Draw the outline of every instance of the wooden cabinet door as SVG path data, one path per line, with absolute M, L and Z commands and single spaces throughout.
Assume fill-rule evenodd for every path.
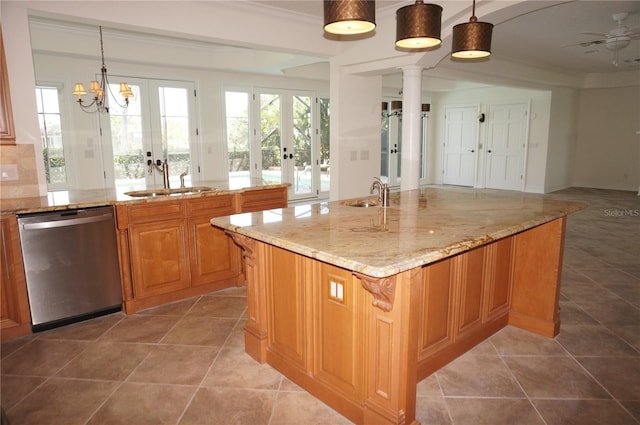
M 190 276 L 186 229 L 186 221 L 182 219 L 173 219 L 130 226 L 131 258 L 135 297 L 144 297 L 168 293 L 190 286 Z
M 456 298 L 458 302 L 457 307 L 458 308 L 456 326 L 457 330 L 456 334 L 460 334 L 482 324 L 484 294 L 485 270 L 484 263 L 485 255 L 485 247 L 480 247 L 456 256 L 454 261 L 456 273 L 455 279 L 459 293 Z
M 17 225 L 17 220 L 15 215 L 1 216 L 0 222 L 0 328 L 2 340 L 9 339 L 31 333 L 30 314 L 26 289 L 26 285 Z
M 446 259 L 426 266 L 423 270 L 423 282 L 421 294 L 421 317 L 419 341 L 419 359 L 421 360 L 442 349 L 452 344 L 454 336 L 452 323 L 454 307 L 454 287 L 452 283 L 452 259 Z
M 496 317 L 507 313 L 509 309 L 511 274 L 513 237 L 508 237 L 486 246 L 487 266 L 488 270 L 485 274 L 487 278 L 486 287 L 487 294 L 485 304 L 485 310 L 486 320 L 490 320 Z
M 241 270 L 241 250 L 222 230 L 214 227 L 210 223 L 209 216 L 188 220 L 191 272 L 191 284 L 195 286 L 238 277 Z
M 306 285 L 302 284 L 310 278 L 305 271 L 301 256 L 273 246 L 268 246 L 265 260 L 271 267 L 266 272 L 265 280 L 267 304 L 268 350 L 288 362 L 297 366 L 304 371 L 308 370 L 306 359 L 306 347 L 308 343 L 305 339 L 307 322 L 307 316 L 310 312 L 305 305 L 305 295 Z

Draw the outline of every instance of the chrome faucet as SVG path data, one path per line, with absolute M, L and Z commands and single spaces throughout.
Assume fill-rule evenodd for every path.
M 180 188 L 185 188 L 185 184 L 184 179 L 187 174 L 188 174 L 188 170 L 187 168 L 184 172 L 179 175 L 180 181 Z
M 163 183 L 164 189 L 170 189 L 169 178 L 169 168 L 167 160 L 165 158 L 164 163 L 157 159 L 157 164 L 154 164 L 150 159 L 148 162 L 148 173 L 151 174 L 154 168 L 163 174 Z
M 370 193 L 373 194 L 375 189 L 378 188 L 378 197 L 383 207 L 389 207 L 389 188 L 387 184 L 382 182 L 380 178 L 374 176 L 374 181 L 371 186 Z

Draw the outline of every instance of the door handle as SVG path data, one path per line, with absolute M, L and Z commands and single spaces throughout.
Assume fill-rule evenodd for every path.
M 476 151 L 473 149 L 469 151 L 472 153 L 473 153 Z
M 489 149 L 487 152 L 490 153 L 493 151 Z

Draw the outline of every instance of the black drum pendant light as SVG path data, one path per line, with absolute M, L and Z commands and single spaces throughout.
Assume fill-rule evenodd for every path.
M 355 0 L 324 0 L 324 30 L 329 33 L 344 35 L 354 35 L 369 32 L 375 29 L 375 1 Z
M 491 53 L 491 43 L 493 24 L 484 22 L 478 22 L 475 13 L 475 0 L 473 0 L 473 4 L 472 15 L 468 23 L 458 24 L 453 27 L 453 32 L 452 51 L 451 56 L 456 59 L 476 59 L 488 57 Z
M 426 4 L 421 0 L 417 0 L 413 5 L 405 6 L 397 10 L 396 15 L 396 46 L 405 49 L 423 49 L 436 47 L 441 44 L 441 23 L 442 7 L 434 4 Z

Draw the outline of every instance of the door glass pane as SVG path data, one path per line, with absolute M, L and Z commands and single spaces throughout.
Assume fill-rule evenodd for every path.
M 250 146 L 249 129 L 249 94 L 245 92 L 225 92 L 226 118 L 226 130 L 228 153 L 228 172 L 229 184 L 231 188 L 235 188 L 245 186 L 250 183 L 250 159 L 249 150 Z
M 281 132 L 280 125 L 281 119 L 280 96 L 276 94 L 260 94 L 260 140 L 262 163 L 261 178 L 267 182 L 274 183 L 282 183 L 281 154 Z M 292 155 L 294 153 L 288 152 L 282 154 Z
M 67 183 L 67 176 L 61 125 L 61 117 L 58 99 L 58 91 L 57 87 L 36 87 L 36 93 L 38 114 L 47 184 L 55 187 L 55 185 L 63 185 Z
M 130 86 L 134 94 L 127 108 L 123 108 L 114 98 L 110 98 L 109 106 L 110 110 L 109 114 L 113 154 L 115 184 L 116 188 L 131 189 L 145 188 L 145 173 L 147 169 L 143 152 L 142 113 L 141 115 L 140 86 L 131 84 Z M 110 84 L 111 93 L 119 93 L 119 84 Z
M 390 154 L 389 139 L 389 114 L 388 109 L 382 110 L 381 125 L 381 162 L 380 177 L 386 177 L 388 182 L 389 174 L 389 158 Z
M 330 117 L 329 98 L 320 98 L 320 187 L 320 192 L 328 192 L 330 189 Z
M 189 116 L 188 93 L 187 88 L 163 87 L 158 87 L 160 114 L 161 136 L 163 153 L 162 151 L 162 157 L 167 159 L 169 165 L 170 187 L 180 187 L 180 174 L 184 173 L 188 173 L 185 179 L 185 184 L 191 185 L 190 154 Z
M 293 96 L 293 125 L 294 171 L 294 193 L 295 195 L 312 193 L 312 181 L 313 175 L 311 161 L 311 97 L 307 96 Z

